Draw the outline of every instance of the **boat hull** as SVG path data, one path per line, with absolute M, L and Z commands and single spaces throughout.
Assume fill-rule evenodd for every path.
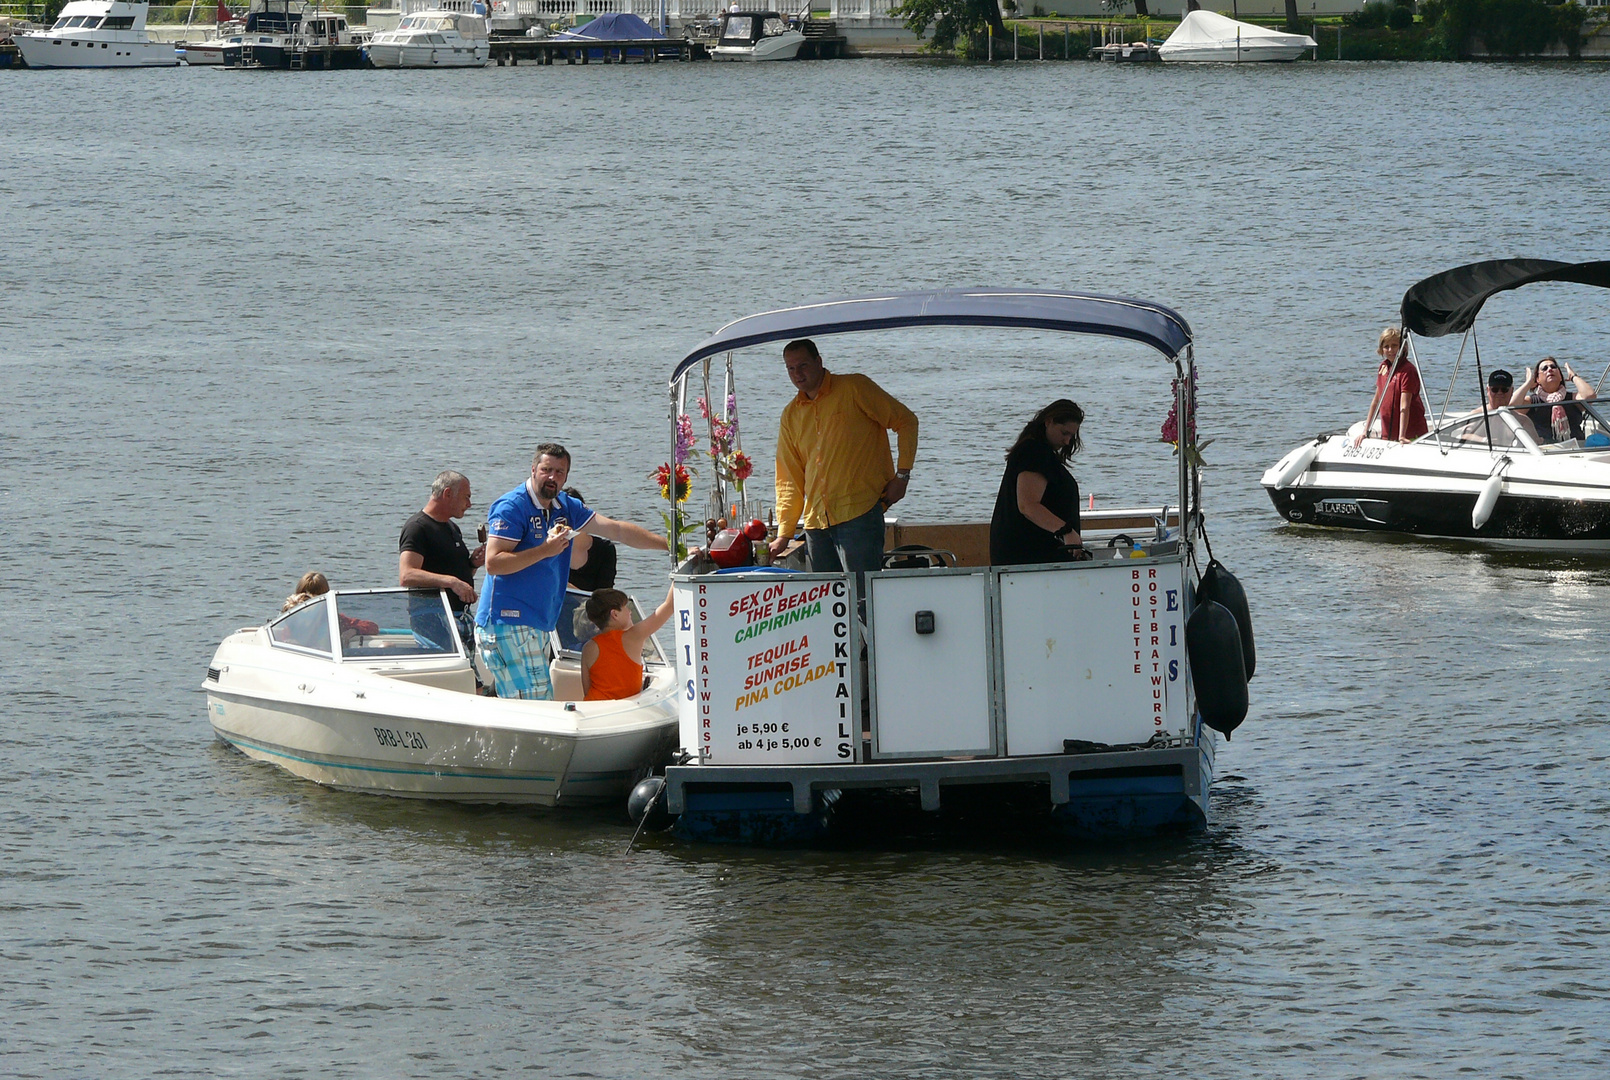
M 752 47 L 717 46 L 710 53 L 713 60 L 743 62 L 776 61 L 795 60 L 806 38 L 797 31 L 764 39 Z
M 29 68 L 134 68 L 178 66 L 179 60 L 175 46 L 167 42 L 99 40 L 42 33 L 17 35 L 14 40 L 20 55 Z
M 1431 442 L 1405 446 L 1372 439 L 1355 448 L 1340 438 L 1328 438 L 1309 467 L 1283 484 L 1278 481 L 1284 465 L 1304 448 L 1295 450 L 1265 474 L 1262 482 L 1277 513 L 1289 522 L 1323 527 L 1475 542 L 1504 547 L 1610 552 L 1610 455 L 1593 455 L 1580 460 L 1459 448 L 1443 453 Z M 1503 481 L 1489 517 L 1477 527 L 1474 514 L 1484 487 L 1498 469 Z
M 384 717 L 371 713 L 208 690 L 209 719 L 218 738 L 254 759 L 270 762 L 297 776 L 332 787 L 364 793 L 476 803 L 555 805 L 620 804 L 636 780 L 676 742 L 675 717 L 627 730 L 592 736 L 484 726 L 402 716 Z
M 1200 832 L 1207 828 L 1215 749 L 1213 737 L 1198 724 L 1195 745 L 1139 752 L 1060 755 L 1003 760 L 980 759 L 841 766 L 758 767 L 693 765 L 673 766 L 666 770 L 672 829 L 679 838 L 698 842 L 767 845 L 810 844 L 856 828 L 845 808 L 851 789 L 890 792 L 920 790 L 926 824 L 942 826 L 944 802 L 961 789 L 975 793 L 984 784 L 1003 801 L 1036 806 L 1037 813 L 1014 818 L 1013 835 L 1028 836 L 1035 832 L 1074 841 L 1097 841 Z M 1002 816 L 998 810 L 982 815 L 997 832 Z
M 181 58 L 187 66 L 221 66 L 224 62 L 225 44 L 186 43 L 180 47 Z
M 1234 44 L 1206 46 L 1162 46 L 1159 50 L 1160 59 L 1165 62 L 1218 63 L 1286 62 L 1300 59 L 1311 47 L 1307 45 L 1278 45 L 1237 48 Z
M 367 48 L 368 58 L 373 67 L 382 68 L 485 67 L 489 60 L 489 43 L 483 40 L 473 43 L 445 46 L 397 45 L 371 42 Z

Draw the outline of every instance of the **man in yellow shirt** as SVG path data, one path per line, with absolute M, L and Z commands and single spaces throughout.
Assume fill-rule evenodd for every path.
M 884 538 L 883 511 L 905 495 L 917 447 L 918 423 L 916 415 L 863 374 L 836 375 L 826 370 L 814 342 L 803 339 L 790 342 L 782 352 L 789 376 L 799 393 L 782 412 L 776 455 L 776 499 L 779 532 L 771 551 L 781 555 L 801 522 L 805 526 L 809 564 L 812 571 L 867 571 L 880 569 Z M 894 431 L 898 438 L 898 466 L 891 458 L 887 431 Z

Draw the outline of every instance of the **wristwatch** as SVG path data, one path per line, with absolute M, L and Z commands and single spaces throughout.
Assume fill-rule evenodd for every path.
M 911 469 L 902 469 L 896 471 L 894 475 L 897 478 L 910 481 L 911 476 Z
M 1065 538 L 1067 534 L 1073 530 L 1073 524 L 1067 521 L 1064 526 L 1052 534 L 1055 539 L 1061 540 Z

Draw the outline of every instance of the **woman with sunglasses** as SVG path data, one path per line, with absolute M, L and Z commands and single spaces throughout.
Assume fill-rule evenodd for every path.
M 1590 401 L 1596 399 L 1596 392 L 1590 384 L 1566 365 L 1551 356 L 1542 359 L 1534 370 L 1528 366 L 1526 381 L 1515 393 L 1511 400 L 1511 406 L 1528 406 L 1526 412 L 1541 443 L 1552 443 L 1583 438 L 1583 409 L 1566 403 L 1574 401 Z

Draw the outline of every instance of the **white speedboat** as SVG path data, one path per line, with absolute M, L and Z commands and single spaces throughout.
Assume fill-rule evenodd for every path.
M 367 47 L 370 64 L 380 68 L 485 67 L 490 57 L 489 41 L 486 21 L 482 16 L 437 8 L 405 15 L 395 29 L 376 34 Z
M 805 40 L 803 32 L 792 28 L 776 11 L 736 11 L 723 14 L 720 36 L 711 54 L 713 59 L 731 61 L 778 61 L 795 59 Z
M 1317 45 L 1315 40 L 1305 35 L 1286 33 L 1232 19 L 1211 11 L 1197 10 L 1186 13 L 1179 26 L 1159 48 L 1160 59 L 1165 62 L 1220 62 L 1239 63 L 1295 60 Z
M 49 29 L 16 35 L 14 41 L 23 60 L 30 68 L 93 68 L 170 67 L 179 65 L 178 53 L 172 43 L 150 41 L 146 28 L 149 3 L 123 0 L 74 0 L 64 6 L 59 16 Z
M 478 695 L 474 668 L 442 592 L 390 589 L 332 592 L 306 602 L 260 627 L 240 629 L 222 642 L 210 663 L 205 681 L 210 721 L 218 737 L 251 757 L 276 764 L 295 775 L 339 788 L 370 793 L 468 802 L 564 805 L 617 802 L 676 741 L 675 672 L 651 636 L 645 646 L 645 690 L 635 698 L 617 701 L 581 701 L 579 653 L 591 626 L 575 616 L 586 594 L 568 594 L 551 669 L 558 701 L 508 700 Z
M 1408 444 L 1365 436 L 1361 420 L 1351 431 L 1320 436 L 1288 452 L 1261 477 L 1278 514 L 1292 523 L 1473 541 L 1499 546 L 1610 552 L 1610 412 L 1592 399 L 1572 399 L 1557 406 L 1533 405 L 1470 408 L 1468 400 L 1442 416 L 1425 435 Z M 1561 281 L 1610 288 L 1610 261 L 1570 264 L 1548 260 L 1518 259 L 1476 263 L 1438 274 L 1413 286 L 1403 298 L 1402 315 L 1409 359 L 1415 361 L 1413 338 L 1464 332 L 1474 342 L 1474 320 L 1484 302 L 1493 294 L 1536 282 Z M 1477 401 L 1486 382 L 1479 350 L 1474 350 L 1475 370 L 1464 396 Z M 1460 363 L 1455 363 L 1449 400 L 1458 392 Z M 1501 366 L 1521 371 L 1526 361 Z

